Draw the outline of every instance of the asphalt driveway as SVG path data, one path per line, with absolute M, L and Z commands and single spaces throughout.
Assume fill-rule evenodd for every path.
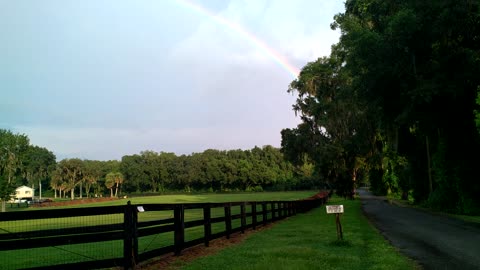
M 451 218 L 444 216 L 433 214 L 411 208 L 398 206 L 390 203 L 383 198 L 374 196 L 368 191 L 361 189 L 359 191 L 362 202 L 362 207 L 365 214 L 391 243 L 395 246 L 403 253 L 420 263 L 426 269 L 480 269 L 480 227 L 473 224 Z

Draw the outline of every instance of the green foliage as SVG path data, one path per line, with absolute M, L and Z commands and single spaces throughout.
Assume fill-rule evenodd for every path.
M 0 200 L 2 204 L 2 212 L 5 212 L 5 202 L 10 199 L 11 195 L 13 194 L 18 180 L 20 180 L 22 175 L 25 171 L 24 160 L 29 148 L 29 138 L 25 135 L 19 134 L 15 134 L 8 130 L 0 129 Z
M 56 158 L 54 154 L 50 151 L 48 149 L 36 146 L 29 146 L 25 155 L 23 159 L 23 163 L 24 171 L 22 175 L 25 180 L 27 180 L 27 184 L 30 186 L 37 186 L 41 182 L 48 181 L 49 177 L 52 173 L 55 168 L 56 162 Z
M 317 174 L 321 174 L 325 180 L 334 185 L 338 193 L 343 196 L 352 196 L 355 183 L 355 176 L 358 172 L 357 158 L 365 154 L 365 143 L 369 141 L 370 133 L 361 127 L 368 126 L 365 111 L 356 100 L 356 92 L 352 87 L 349 72 L 343 67 L 344 61 L 342 51 L 334 47 L 331 56 L 327 58 L 321 58 L 314 62 L 308 63 L 302 70 L 298 79 L 291 83 L 289 91 L 297 91 L 299 96 L 293 110 L 301 114 L 302 123 L 295 129 L 286 129 L 282 131 L 282 151 L 291 162 L 298 166 L 304 166 L 306 161 L 311 161 L 315 166 Z
M 59 162 L 57 166 L 57 173 L 59 178 L 63 180 L 64 189 L 66 192 L 70 191 L 71 200 L 75 199 L 75 190 L 78 185 L 81 184 L 83 179 L 84 179 L 83 172 L 85 170 L 83 161 L 77 158 L 71 159 L 64 159 Z
M 260 192 L 265 189 L 274 190 L 284 190 L 307 189 L 314 188 L 312 184 L 303 185 L 295 179 L 312 178 L 313 165 L 307 162 L 303 167 L 296 168 L 285 160 L 280 150 L 271 146 L 257 147 L 250 150 L 236 150 L 224 151 L 209 149 L 204 152 L 178 156 L 173 153 L 144 151 L 139 154 L 123 156 L 121 161 L 109 160 L 111 161 L 83 160 L 76 158 L 64 159 L 56 163 L 54 154 L 45 148 L 28 145 L 28 136 L 15 134 L 5 130 L 0 130 L 0 194 L 4 199 L 9 199 L 16 185 L 25 183 L 33 186 L 40 182 L 48 182 L 55 198 L 67 198 L 67 192 L 72 200 L 76 197 L 82 198 L 84 191 L 87 197 L 107 195 L 103 191 L 110 191 L 110 196 L 116 197 L 123 193 L 144 193 L 149 192 L 153 194 L 164 193 L 173 191 L 196 192 L 250 191 Z
M 477 129 L 478 133 L 480 133 L 480 110 L 476 109 L 474 111 L 475 122 Z M 477 106 L 477 109 L 480 105 L 480 85 L 477 89 L 477 93 L 475 102 Z
M 428 200 L 432 206 L 463 212 L 472 205 L 480 204 L 480 182 L 476 181 L 476 167 L 480 161 L 480 135 L 480 96 L 479 92 L 480 52 L 480 1 L 408 1 L 350 0 L 345 3 L 346 11 L 336 16 L 331 28 L 341 30 L 340 43 L 333 45 L 331 56 L 308 64 L 303 68 L 299 78 L 292 83 L 289 91 L 298 91 L 299 97 L 293 109 L 301 115 L 302 123 L 295 129 L 282 131 L 282 150 L 287 158 L 296 165 L 302 164 L 302 155 L 307 154 L 315 166 L 317 172 L 344 191 L 361 176 L 369 180 L 373 191 L 380 194 L 401 192 L 405 198 L 412 189 L 416 202 Z
M 1 201 L 5 201 L 9 200 L 11 195 L 15 193 L 15 189 L 16 187 L 13 183 L 9 183 L 5 178 L 5 176 L 1 176 L 0 174 L 0 198 L 3 200 Z
M 120 169 L 125 176 L 124 191 L 129 192 L 164 192 L 170 190 L 183 190 L 187 192 L 202 190 L 211 192 L 236 190 L 259 191 L 268 186 L 273 186 L 280 182 L 289 181 L 294 177 L 294 167 L 285 160 L 279 150 L 270 146 L 266 146 L 262 148 L 256 147 L 251 150 L 238 150 L 222 151 L 209 149 L 201 153 L 194 153 L 190 155 L 177 156 L 172 153 L 157 152 L 148 151 L 140 153 L 140 155 L 124 156 L 120 165 Z
M 250 187 L 246 187 L 248 188 L 244 191 L 251 192 L 263 192 L 263 187 L 259 185 L 258 186 Z
M 109 172 L 105 177 L 105 184 L 106 188 L 110 190 L 110 197 L 118 197 L 118 191 L 121 184 L 123 184 L 124 180 L 124 177 L 122 173 L 118 172 Z M 115 196 L 113 193 L 113 189 L 115 186 Z

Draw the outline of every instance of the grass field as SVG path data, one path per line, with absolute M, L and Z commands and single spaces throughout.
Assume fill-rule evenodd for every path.
M 92 203 L 67 206 L 55 207 L 55 209 L 62 208 L 89 207 L 104 206 L 125 205 L 129 200 L 133 204 L 152 204 L 179 203 L 222 202 L 253 201 L 293 200 L 305 198 L 314 195 L 316 191 L 290 191 L 288 192 L 272 192 L 242 193 L 232 193 L 210 194 L 200 194 L 190 195 L 186 194 L 172 195 L 148 196 L 142 197 L 142 196 L 110 201 Z M 15 206 L 11 207 L 7 207 L 7 211 L 28 211 L 35 210 L 48 209 L 51 207 L 24 207 L 18 208 Z
M 109 241 L 87 244 L 82 244 L 9 251 L 0 251 L 1 269 L 14 269 L 38 266 L 45 266 L 57 264 L 122 257 L 122 241 Z M 91 204 L 70 206 L 73 207 L 125 205 L 129 199 L 133 204 L 170 203 L 221 202 L 291 200 L 304 198 L 314 195 L 314 190 L 304 192 L 272 192 L 228 194 L 180 195 L 169 195 L 149 197 L 139 197 Z M 0 222 L 0 233 L 12 233 L 60 228 L 66 228 L 121 223 L 123 219 L 122 213 L 111 215 L 52 219 Z M 173 232 L 139 238 L 139 253 L 173 244 Z M 139 221 L 157 220 L 173 217 L 173 211 L 139 212 Z M 203 227 L 189 228 L 185 233 L 186 241 L 202 237 L 203 233 Z M 185 211 L 185 220 L 203 219 L 203 212 L 198 209 L 190 209 Z M 212 224 L 212 232 L 215 233 L 224 230 L 224 223 Z M 212 217 L 223 216 L 223 208 L 212 209 Z M 232 214 L 240 213 L 240 206 L 232 207 Z M 40 208 L 23 208 L 22 211 L 36 211 Z M 240 220 L 234 220 L 232 226 L 238 228 Z
M 275 225 L 270 229 L 253 234 L 241 244 L 225 249 L 214 255 L 198 259 L 186 265 L 179 260 L 175 264 L 183 269 L 225 269 L 227 265 L 229 269 L 273 269 L 277 270 L 286 269 L 390 269 L 414 269 L 418 268 L 414 263 L 397 252 L 371 225 L 361 212 L 359 200 L 352 201 L 335 198 L 331 200 L 329 204 L 344 204 L 345 212 L 341 219 L 344 231 L 344 241 L 337 241 L 335 222 L 333 215 L 327 215 L 324 206 L 305 214 L 301 214 L 287 219 Z

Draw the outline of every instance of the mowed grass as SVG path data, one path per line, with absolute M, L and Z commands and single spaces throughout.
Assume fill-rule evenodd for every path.
M 6 211 L 29 211 L 34 210 L 67 208 L 90 207 L 126 205 L 129 200 L 133 204 L 163 204 L 186 203 L 204 203 L 209 202 L 213 203 L 220 202 L 256 201 L 296 200 L 309 197 L 315 194 L 315 191 L 290 191 L 286 192 L 277 192 L 237 193 L 222 193 L 218 194 L 214 193 L 198 194 L 158 195 L 160 196 L 141 196 L 115 200 L 111 201 L 98 202 L 65 206 L 49 207 L 23 207 L 19 208 L 15 205 L 12 207 L 8 206 Z
M 71 245 L 9 251 L 0 251 L 1 269 L 15 269 L 38 266 L 45 266 L 58 264 L 123 257 L 123 244 L 121 240 L 113 241 Z M 71 207 L 95 207 L 115 205 L 125 205 L 128 200 L 137 205 L 152 203 L 187 203 L 210 202 L 257 201 L 290 200 L 305 198 L 315 194 L 315 191 L 305 191 L 303 192 L 274 192 L 227 194 L 181 195 L 168 195 L 149 197 L 139 197 L 105 202 L 70 206 Z M 111 215 L 32 220 L 0 222 L 0 234 L 15 233 L 52 229 L 70 228 L 123 223 L 123 214 L 113 214 Z M 173 244 L 173 233 L 170 232 L 139 238 L 139 253 Z M 156 211 L 139 213 L 139 221 L 159 220 L 173 217 L 173 211 Z M 195 239 L 203 236 L 203 226 L 186 229 L 186 241 Z M 185 221 L 203 219 L 203 211 L 199 209 L 186 209 L 185 214 Z M 213 234 L 225 230 L 225 223 L 216 223 L 211 225 Z M 223 216 L 225 210 L 221 207 L 212 209 L 212 217 Z M 233 206 L 232 215 L 240 212 L 240 206 Z M 234 220 L 232 224 L 234 228 L 240 226 L 240 220 Z M 23 211 L 37 211 L 38 208 L 29 208 Z M 257 206 L 259 211 L 262 206 Z
M 334 215 L 327 215 L 324 205 L 308 213 L 291 217 L 275 225 L 270 229 L 253 234 L 241 244 L 227 248 L 214 255 L 201 258 L 187 264 L 181 262 L 181 257 L 175 264 L 183 269 L 273 269 L 277 270 L 308 269 L 418 269 L 415 263 L 403 256 L 383 238 L 362 214 L 359 200 L 346 200 L 335 198 L 330 200 L 329 204 L 344 204 L 345 214 L 340 218 L 344 231 L 344 241 L 337 241 L 335 220 Z

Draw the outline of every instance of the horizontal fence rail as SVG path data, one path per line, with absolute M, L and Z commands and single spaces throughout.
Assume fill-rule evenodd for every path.
M 306 212 L 327 202 L 328 192 L 321 192 L 307 199 L 292 201 L 264 201 L 213 203 L 157 204 L 128 205 L 120 206 L 74 208 L 0 213 L 0 257 L 2 261 L 2 269 L 93 269 L 113 267 L 121 267 L 132 270 L 139 262 L 170 253 L 178 255 L 185 249 L 202 243 L 208 247 L 211 240 L 222 237 L 230 238 L 232 234 L 265 225 L 299 213 Z M 23 256 L 33 257 L 25 262 L 17 259 Z

